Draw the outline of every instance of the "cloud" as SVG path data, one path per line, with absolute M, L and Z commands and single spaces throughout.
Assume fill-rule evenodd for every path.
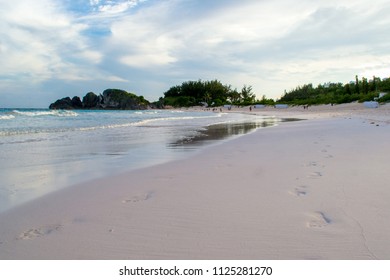
M 304 1 L 300 1 L 298 6 L 290 7 L 288 2 L 278 1 L 279 6 L 266 1 L 248 4 L 241 7 L 234 7 L 234 12 L 224 12 L 220 15 L 209 19 L 211 28 L 191 39 L 203 45 L 207 45 L 205 54 L 214 58 L 213 62 L 202 64 L 211 67 L 215 65 L 227 74 L 224 76 L 233 81 L 238 74 L 243 81 L 245 76 L 257 91 L 261 91 L 274 96 L 280 96 L 283 92 L 283 87 L 288 88 L 304 83 L 319 83 L 329 81 L 346 81 L 353 78 L 355 74 L 367 74 L 365 63 L 382 60 L 382 64 L 376 64 L 370 68 L 383 73 L 382 69 L 390 66 L 386 59 L 385 50 L 389 46 L 389 42 L 384 35 L 389 25 L 388 20 L 377 16 L 390 5 L 383 2 L 381 5 L 372 6 L 369 2 L 362 1 L 352 6 L 349 1 L 339 1 L 335 3 Z M 194 50 L 202 54 L 200 46 Z M 234 19 L 234 13 L 242 16 Z
M 129 10 L 130 9 L 135 7 L 140 3 L 147 1 L 148 0 L 119 0 L 115 1 L 111 0 L 90 0 L 89 2 L 91 9 L 96 13 L 91 16 L 97 16 L 101 17 L 106 16 L 114 16 L 118 14 L 123 13 Z
M 99 12 L 114 13 L 121 13 L 126 11 L 130 8 L 135 6 L 137 3 L 137 1 L 127 1 L 125 2 L 113 4 L 112 3 L 98 6 L 98 10 Z
M 0 0 L 0 29 L 3 35 L 0 39 L 1 78 L 0 92 L 8 92 L 17 88 L 13 84 L 18 83 L 17 90 L 28 90 L 32 87 L 45 91 L 50 91 L 47 85 L 57 85 L 59 90 L 74 89 L 76 85 L 82 88 L 93 85 L 123 87 L 151 99 L 158 99 L 169 87 L 187 80 L 208 79 L 218 79 L 239 88 L 244 84 L 252 85 L 256 93 L 274 98 L 280 96 L 283 91 L 304 83 L 320 83 L 330 81 L 347 82 L 357 74 L 366 76 L 379 75 L 389 76 L 390 63 L 388 52 L 390 41 L 388 35 L 390 4 L 387 0 L 379 0 L 374 4 L 367 0 L 288 1 L 284 0 L 201 1 L 197 0 L 116 0 L 66 0 L 62 1 L 46 0 L 37 1 L 19 0 L 10 1 Z
M 134 55 L 124 56 L 120 58 L 120 62 L 126 65 L 138 68 L 145 68 L 156 67 L 162 65 L 166 65 L 172 63 L 176 61 L 176 59 L 172 57 L 168 54 L 161 53 L 157 51 L 149 54 L 138 54 Z
M 97 51 L 91 50 L 85 39 L 80 34 L 86 27 L 81 24 L 76 24 L 65 14 L 61 13 L 60 7 L 55 5 L 50 1 L 46 0 L 35 2 L 32 6 L 30 1 L 18 1 L 14 1 L 10 4 L 1 3 L 4 9 L 0 12 L 3 19 L 0 26 L 1 30 L 7 30 L 6 35 L 1 38 L 3 49 L 1 53 L 2 67 L 0 71 L 0 75 L 9 75 L 20 76 L 20 73 L 27 73 L 32 82 L 37 82 L 70 72 L 77 72 L 78 63 L 97 63 L 101 58 L 101 54 Z
M 381 69 L 389 66 L 387 52 L 390 42 L 384 36 L 390 21 L 384 19 L 378 20 L 378 16 L 385 6 L 372 7 L 367 2 L 363 5 L 346 6 L 318 7 L 298 24 L 287 34 L 281 38 L 273 41 L 271 45 L 265 46 L 262 51 L 270 54 L 270 59 L 267 59 L 267 69 L 278 68 L 274 73 L 282 73 L 286 76 L 303 81 L 305 76 L 306 82 L 323 82 L 327 80 L 340 81 L 346 81 L 353 78 L 355 74 L 373 76 L 377 68 L 378 74 L 383 73 Z M 372 65 L 371 71 L 367 71 L 367 65 Z M 272 45 L 277 47 L 272 49 Z

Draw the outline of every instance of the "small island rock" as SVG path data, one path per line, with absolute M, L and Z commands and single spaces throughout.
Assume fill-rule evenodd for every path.
M 99 109 L 122 110 L 142 110 L 150 108 L 150 101 L 145 100 L 143 96 L 138 96 L 134 94 L 118 89 L 106 89 L 103 94 L 97 95 L 93 92 L 89 92 L 84 96 L 82 100 L 78 96 L 74 96 L 71 100 L 69 96 L 56 101 L 49 106 L 50 109 L 64 109 L 68 110 L 73 109 Z

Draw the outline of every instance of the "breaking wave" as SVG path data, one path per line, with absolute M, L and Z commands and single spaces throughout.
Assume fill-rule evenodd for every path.
M 39 116 L 49 116 L 68 117 L 75 117 L 79 115 L 76 112 L 67 110 L 60 110 L 40 111 L 25 111 L 13 110 L 12 113 L 13 115 L 18 116 L 38 117 Z
M 0 120 L 8 120 L 13 119 L 16 117 L 12 115 L 0 115 Z

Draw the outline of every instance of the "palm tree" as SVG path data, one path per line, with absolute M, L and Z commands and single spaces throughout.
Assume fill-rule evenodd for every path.
M 241 91 L 241 96 L 244 102 L 253 103 L 255 99 L 255 95 L 252 91 L 252 86 L 248 86 L 244 85 Z
M 208 91 L 204 94 L 205 101 L 209 106 L 210 98 L 211 100 L 211 95 Z

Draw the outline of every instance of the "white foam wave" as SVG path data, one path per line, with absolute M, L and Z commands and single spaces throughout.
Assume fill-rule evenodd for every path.
M 158 114 L 158 111 L 137 111 L 133 114 L 142 115 L 151 115 Z
M 165 121 L 172 121 L 187 120 L 202 119 L 217 118 L 222 116 L 218 114 L 214 114 L 216 115 L 204 116 L 192 116 L 174 117 L 156 118 L 143 120 L 132 124 L 132 125 L 139 126 L 141 126 L 150 123 Z
M 87 127 L 80 128 L 77 130 L 82 131 L 90 131 L 100 129 L 107 129 L 122 128 L 126 127 L 143 126 L 151 123 L 165 121 L 187 120 L 213 118 L 219 117 L 222 115 L 217 114 L 216 115 L 210 116 L 197 116 L 175 117 L 154 118 L 142 120 L 135 122 L 125 123 L 121 124 L 103 125 L 99 126 Z
M 201 116 L 183 116 L 179 115 L 175 116 L 159 117 L 149 118 L 141 120 L 134 120 L 129 122 L 116 124 L 111 124 L 92 126 L 78 127 L 56 128 L 42 128 L 44 127 L 35 128 L 17 129 L 0 131 L 0 136 L 25 135 L 29 134 L 50 133 L 58 133 L 72 131 L 91 131 L 103 129 L 111 129 L 131 127 L 150 126 L 157 125 L 170 126 L 174 126 L 178 123 L 175 121 L 185 120 L 189 121 L 199 119 L 209 119 L 218 118 L 222 116 L 221 114 L 211 114 L 213 115 Z M 19 115 L 35 117 L 36 116 L 54 115 L 57 116 L 77 116 L 77 113 L 70 111 L 58 111 L 54 110 L 50 111 L 23 111 L 15 110 L 9 115 L 4 115 L 11 118 Z
M 0 115 L 0 120 L 8 120 L 13 119 L 16 117 L 12 115 Z
M 25 111 L 13 110 L 12 113 L 16 115 L 27 116 L 31 117 L 42 116 L 49 116 L 68 117 L 75 117 L 79 115 L 77 113 L 73 111 L 64 110 L 60 110 L 40 111 Z

